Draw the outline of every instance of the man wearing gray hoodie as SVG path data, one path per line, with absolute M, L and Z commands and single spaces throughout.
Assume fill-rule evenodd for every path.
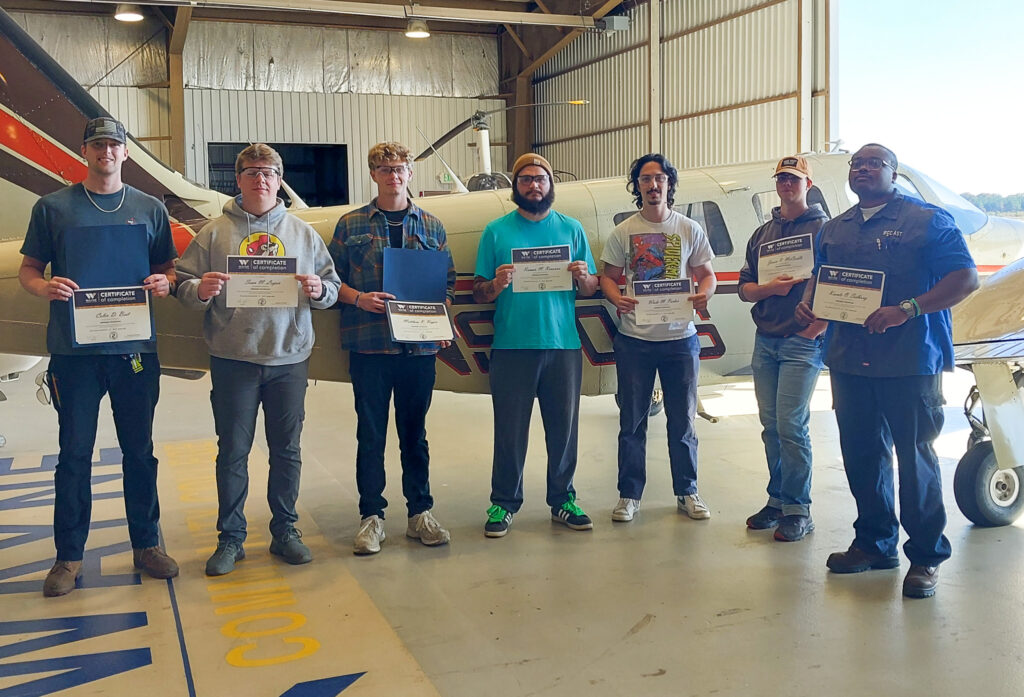
M 246 521 L 243 510 L 248 491 L 248 456 L 252 446 L 258 409 L 262 403 L 269 454 L 268 502 L 272 511 L 270 552 L 293 564 L 309 563 L 313 556 L 295 527 L 301 465 L 300 446 L 309 358 L 315 341 L 310 308 L 325 309 L 336 303 L 340 282 L 325 244 L 313 227 L 288 213 L 278 195 L 284 166 L 278 152 L 259 142 L 244 149 L 236 160 L 236 178 L 241 194 L 225 204 L 223 215 L 207 224 L 186 249 L 177 268 L 179 282 L 177 296 L 184 306 L 205 311 L 204 334 L 211 355 L 212 405 L 218 441 L 216 467 L 219 539 L 217 548 L 206 564 L 207 576 L 226 575 L 245 555 Z M 227 256 L 294 257 L 301 291 L 296 307 L 228 307 L 225 284 L 231 284 Z

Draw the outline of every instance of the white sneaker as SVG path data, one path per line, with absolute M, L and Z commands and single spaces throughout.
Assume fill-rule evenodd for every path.
M 640 501 L 636 499 L 626 498 L 620 498 L 611 515 L 613 521 L 626 522 L 631 521 L 640 508 Z
M 443 528 L 428 509 L 409 518 L 406 536 L 413 539 L 417 539 L 423 544 L 429 546 L 435 546 L 447 544 L 450 540 L 450 533 Z
M 382 519 L 376 515 L 372 515 L 363 519 L 359 530 L 355 538 L 354 545 L 354 553 L 359 555 L 374 554 L 379 552 L 381 548 L 381 543 L 386 538 Z
M 680 511 L 685 512 L 691 519 L 709 519 L 711 516 L 709 509 L 705 502 L 700 498 L 699 494 L 695 493 L 694 494 L 677 497 L 677 504 Z

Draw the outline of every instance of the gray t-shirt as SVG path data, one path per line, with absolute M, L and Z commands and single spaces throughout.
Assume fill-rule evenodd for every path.
M 41 197 L 34 205 L 21 253 L 49 265 L 51 275 L 69 277 L 65 241 L 68 234 L 88 235 L 91 228 L 131 225 L 144 226 L 148 241 L 148 260 L 139 260 L 139 268 L 161 265 L 177 257 L 166 209 L 157 199 L 126 184 L 123 203 L 121 192 L 105 195 L 89 193 L 96 205 L 87 198 L 82 184 L 77 184 Z M 72 342 L 70 301 L 51 301 L 47 337 L 47 349 L 50 354 L 81 355 L 111 355 L 156 352 L 156 341 L 116 342 L 75 347 Z M 101 269 L 92 276 L 90 286 L 121 285 L 126 283 L 117 269 Z M 131 281 L 137 285 L 142 285 L 143 277 Z M 104 284 L 104 277 L 119 279 Z M 79 279 L 70 278 L 80 284 Z
M 626 295 L 632 295 L 631 285 L 634 280 L 679 279 L 690 277 L 689 268 L 704 265 L 715 257 L 705 233 L 697 222 L 675 211 L 671 211 L 668 219 L 659 223 L 649 222 L 638 213 L 620 223 L 606 242 L 601 257 L 602 262 L 625 269 Z M 620 331 L 630 337 L 651 341 L 664 341 L 690 337 L 696 332 L 693 322 L 637 326 L 633 312 L 621 315 Z

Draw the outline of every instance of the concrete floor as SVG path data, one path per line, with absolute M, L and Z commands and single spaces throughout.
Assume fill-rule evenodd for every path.
M 306 567 L 287 567 L 266 555 L 265 446 L 253 455 L 248 558 L 227 578 L 206 580 L 201 569 L 215 542 L 211 456 L 216 452 L 206 379 L 193 383 L 164 377 L 157 423 L 164 536 L 183 573 L 170 584 L 146 579 L 130 588 L 87 585 L 64 598 L 44 600 L 37 589 L 53 555 L 51 539 L 16 543 L 21 524 L 49 522 L 50 507 L 13 508 L 3 502 L 46 476 L 27 472 L 56 451 L 56 415 L 37 404 L 31 375 L 2 387 L 11 400 L 0 406 L 0 432 L 9 439 L 0 459 L 13 458 L 13 471 L 0 482 L 0 694 L 52 694 L 69 681 L 23 685 L 58 667 L 57 662 L 13 669 L 11 664 L 143 647 L 151 650 L 151 662 L 70 688 L 60 694 L 241 695 L 502 695 L 947 695 L 1020 695 L 1023 678 L 1021 588 L 1024 533 L 1019 526 L 976 529 L 957 511 L 950 482 L 968 433 L 959 407 L 970 381 L 960 374 L 947 380 L 947 426 L 939 442 L 954 557 L 942 567 L 941 589 L 932 600 L 904 600 L 899 589 L 906 568 L 847 576 L 830 575 L 823 564 L 829 552 L 848 547 L 855 513 L 843 473 L 826 380 L 821 381 L 813 403 L 815 532 L 802 542 L 786 544 L 745 528 L 744 519 L 764 504 L 765 469 L 751 385 L 705 395 L 705 409 L 722 417 L 717 425 L 700 421 L 700 491 L 712 509 L 711 521 L 692 521 L 676 512 L 669 482 L 664 417 L 653 418 L 649 431 L 649 481 L 641 512 L 631 524 L 611 523 L 610 512 L 615 502 L 617 411 L 612 397 L 583 398 L 580 426 L 579 502 L 596 522 L 593 532 L 574 532 L 551 522 L 544 501 L 543 433 L 536 413 L 526 476 L 526 502 L 505 539 L 482 536 L 490 478 L 491 412 L 489 396 L 436 393 L 429 420 L 435 514 L 453 533 L 450 546 L 430 549 L 404 537 L 405 513 L 395 446 L 388 449 L 390 515 L 383 552 L 373 557 L 354 557 L 350 546 L 358 524 L 354 479 L 355 419 L 348 384 L 312 384 L 308 394 L 300 525 L 317 559 Z M 38 650 L 21 642 L 54 629 L 47 623 L 63 616 L 110 615 L 142 609 L 148 627 Z M 128 573 L 131 555 L 122 550 L 103 559 L 102 574 Z M 89 549 L 125 541 L 124 530 L 93 529 Z M 124 516 L 118 500 L 97 500 L 93 521 Z M 109 413 L 104 413 L 97 448 L 116 447 Z M 3 583 L 21 579 L 22 586 L 3 592 Z M 119 472 L 108 464 L 95 472 Z

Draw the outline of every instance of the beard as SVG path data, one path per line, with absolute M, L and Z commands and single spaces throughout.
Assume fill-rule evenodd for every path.
M 519 193 L 518 189 L 513 189 L 512 196 L 512 201 L 519 207 L 532 214 L 539 214 L 547 212 L 553 204 L 555 196 L 553 185 L 547 194 L 539 200 L 532 200 L 525 197 Z

